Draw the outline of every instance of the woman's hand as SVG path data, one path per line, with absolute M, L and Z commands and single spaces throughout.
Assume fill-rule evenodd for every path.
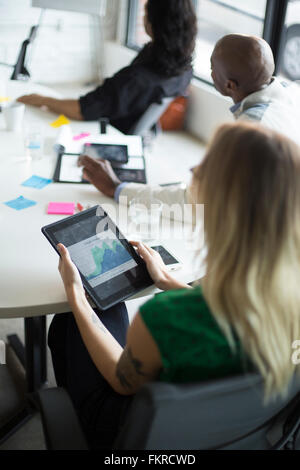
M 171 276 L 170 275 L 159 253 L 148 246 L 140 242 L 131 241 L 130 243 L 137 248 L 138 254 L 142 257 L 146 264 L 149 274 L 157 287 L 162 290 L 167 290 L 185 288 L 190 288 L 187 284 L 182 283 Z
M 57 248 L 60 254 L 59 266 L 58 267 L 60 274 L 62 278 L 67 295 L 68 299 L 76 294 L 85 294 L 83 286 L 82 281 L 77 268 L 72 261 L 69 253 L 66 247 L 62 244 L 58 244 Z
M 17 101 L 25 104 L 33 106 L 38 107 L 44 106 L 46 103 L 46 97 L 43 96 L 38 94 L 32 94 L 28 95 L 24 95 L 18 98 Z

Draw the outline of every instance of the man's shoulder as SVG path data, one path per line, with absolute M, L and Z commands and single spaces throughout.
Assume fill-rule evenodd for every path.
M 264 115 L 268 109 L 270 105 L 270 101 L 269 103 L 256 103 L 252 105 L 248 108 L 244 109 L 240 117 L 241 118 L 243 117 L 249 119 L 249 120 L 260 121 L 263 119 Z
M 260 121 L 263 119 L 267 112 L 277 111 L 277 107 L 283 104 L 288 105 L 290 98 L 290 94 L 291 84 L 280 80 L 279 78 L 274 78 L 270 85 L 262 89 L 247 96 L 243 101 L 236 114 L 237 119 L 246 119 Z

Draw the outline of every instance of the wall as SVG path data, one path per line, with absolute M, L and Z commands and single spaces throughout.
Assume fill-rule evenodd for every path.
M 127 1 L 123 0 L 107 0 L 108 10 L 104 26 L 105 48 L 97 47 L 104 42 L 99 36 L 94 36 L 92 32 L 97 32 L 88 15 L 77 13 L 46 10 L 42 22 L 42 26 L 33 46 L 30 69 L 33 81 L 48 84 L 100 82 L 100 77 L 106 77 L 111 75 L 121 68 L 129 64 L 137 53 L 121 45 L 124 40 L 126 29 Z M 228 110 L 230 102 L 215 91 L 213 87 L 207 85 L 195 79 L 191 84 L 189 108 L 186 124 L 187 130 L 205 142 L 209 139 L 217 126 L 223 122 L 233 120 Z M 31 26 L 37 22 L 40 14 L 40 9 L 31 7 L 31 0 L 0 0 L 0 61 L 14 63 L 21 43 L 27 36 Z M 11 69 L 0 67 L 0 77 L 11 73 Z
M 233 116 L 229 109 L 233 104 L 231 100 L 220 95 L 214 88 L 196 79 L 193 79 L 190 89 L 189 105 L 186 123 L 186 129 L 192 134 L 200 138 L 204 143 L 210 140 L 217 127 L 224 122 L 233 122 Z
M 100 78 L 102 51 L 101 45 L 102 41 L 97 25 L 93 24 L 90 16 L 81 13 L 46 10 L 42 19 L 42 25 L 31 51 L 31 57 L 30 70 L 33 80 L 42 83 L 61 83 L 71 81 L 76 82 L 91 81 Z M 31 26 L 37 23 L 41 12 L 40 8 L 31 8 L 31 0 L 0 0 L 0 62 L 15 63 L 21 43 L 28 35 Z M 106 39 L 115 39 L 117 26 L 117 16 L 118 0 L 109 0 L 107 4 L 108 8 L 103 30 Z M 0 75 L 9 74 L 11 69 L 2 67 L 0 69 Z

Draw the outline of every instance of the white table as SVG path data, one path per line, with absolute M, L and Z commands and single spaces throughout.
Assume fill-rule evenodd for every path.
M 84 205 L 109 204 L 112 210 L 117 208 L 117 204 L 111 199 L 104 197 L 91 185 L 84 185 L 53 183 L 41 190 L 24 187 L 20 184 L 33 174 L 48 178 L 52 178 L 57 158 L 53 146 L 58 131 L 49 125 L 58 116 L 35 108 L 27 107 L 25 115 L 26 126 L 38 121 L 43 127 L 45 142 L 44 157 L 36 162 L 26 160 L 22 135 L 6 131 L 0 113 L 0 222 L 1 226 L 0 235 L 1 256 L 0 269 L 0 318 L 25 317 L 31 332 L 35 328 L 37 337 L 41 336 L 44 343 L 45 327 L 40 323 L 45 321 L 45 315 L 70 311 L 58 270 L 58 256 L 49 243 L 41 233 L 41 227 L 64 217 L 46 214 L 47 205 L 50 201 L 79 202 Z M 188 283 L 198 277 L 193 267 L 194 261 L 194 252 L 189 250 L 182 239 L 178 239 L 173 235 L 171 239 L 163 240 L 164 246 L 177 255 L 180 260 L 184 261 L 182 269 L 174 274 Z M 8 87 L 8 95 L 14 98 L 25 93 L 36 92 L 56 96 L 52 91 L 43 87 L 11 81 Z M 21 211 L 15 211 L 2 203 L 21 196 L 37 201 L 37 205 Z M 94 134 L 99 132 L 99 122 L 74 122 L 70 123 L 74 134 L 86 131 Z M 160 167 L 154 161 L 148 168 L 149 183 L 162 183 Z M 32 376 L 30 390 L 38 387 L 38 377 Z M 155 288 L 149 288 L 139 295 L 148 295 L 155 292 Z M 173 156 L 170 155 L 170 165 L 173 169 L 172 181 L 175 175 Z M 40 375 L 45 379 L 44 366 L 38 365 L 41 369 Z M 122 230 L 122 215 L 116 222 Z M 40 363 L 44 363 L 46 351 L 44 349 Z M 111 128 L 110 132 L 119 132 Z M 176 180 L 180 180 L 180 172 Z M 180 223 L 177 230 L 181 230 Z M 166 161 L 169 155 L 165 155 Z M 105 206 L 109 213 L 109 207 Z M 33 341 L 32 337 L 27 340 Z
M 65 312 L 69 309 L 61 280 L 57 270 L 58 256 L 41 233 L 41 227 L 66 216 L 48 215 L 46 211 L 47 205 L 50 201 L 79 202 L 83 204 L 104 204 L 107 209 L 117 210 L 117 205 L 113 200 L 102 195 L 91 185 L 84 185 L 53 183 L 41 190 L 21 186 L 21 183 L 34 174 L 48 178 L 52 178 L 57 158 L 52 146 L 58 132 L 49 125 L 57 116 L 51 113 L 28 107 L 25 116 L 26 123 L 39 120 L 44 127 L 45 139 L 45 154 L 40 161 L 34 162 L 26 160 L 22 135 L 5 131 L 3 122 L 0 117 L 0 182 L 0 222 L 2 228 L 0 232 L 1 259 L 0 268 L 0 318 L 23 317 Z M 183 269 L 177 272 L 178 277 L 188 282 L 194 279 L 193 259 L 194 255 L 182 241 L 173 239 L 163 241 L 164 245 L 179 256 L 184 262 Z M 2 203 L 15 198 L 21 195 L 37 202 L 36 206 L 17 212 Z M 85 131 L 97 134 L 99 126 L 97 122 L 74 122 L 70 124 L 74 133 Z M 161 175 L 159 165 L 155 175 L 151 164 L 150 182 L 155 183 L 161 181 Z M 21 95 L 16 90 L 25 86 L 17 82 L 13 83 L 11 95 Z M 122 214 L 120 219 L 116 221 L 122 229 Z M 41 89 L 45 94 L 50 90 Z M 182 227 L 178 223 L 178 231 Z M 180 173 L 176 179 L 180 180 Z M 152 291 L 148 289 L 147 295 Z
M 25 126 L 31 126 L 37 121 L 44 132 L 44 155 L 40 161 L 31 161 L 26 158 L 23 135 L 6 131 L 1 113 L 0 114 L 0 244 L 1 248 L 0 267 L 0 318 L 24 318 L 25 330 L 25 349 L 14 335 L 9 339 L 25 367 L 28 392 L 33 392 L 41 387 L 46 380 L 46 319 L 45 315 L 70 311 L 61 279 L 58 272 L 58 256 L 41 232 L 41 227 L 66 216 L 47 215 L 46 210 L 49 201 L 70 202 L 95 205 L 102 204 L 111 216 L 118 206 L 113 200 L 103 196 L 91 185 L 87 185 L 52 183 L 41 190 L 24 187 L 20 184 L 33 174 L 52 179 L 57 157 L 53 147 L 58 131 L 49 125 L 58 117 L 52 113 L 28 107 L 25 113 Z M 182 268 L 174 274 L 187 283 L 201 276 L 201 269 L 194 269 L 195 252 L 191 250 L 182 238 L 176 239 L 176 234 L 182 233 L 182 225 L 174 223 L 172 235 L 162 241 L 163 245 L 177 256 L 183 264 Z M 166 153 L 163 157 L 163 162 L 158 162 L 151 154 L 146 157 L 148 181 L 153 184 L 171 181 L 180 181 L 182 175 L 183 161 L 178 169 L 174 163 L 174 156 Z M 49 89 L 28 83 L 10 82 L 7 87 L 9 96 L 13 98 L 33 92 L 58 97 Z M 21 211 L 15 211 L 2 203 L 14 199 L 21 195 L 38 203 L 34 206 Z M 92 134 L 99 133 L 99 122 L 74 122 L 70 123 L 74 134 L 86 131 Z M 10 432 L 23 421 L 27 419 L 28 414 L 26 405 L 23 411 L 6 426 L 4 433 Z M 122 231 L 125 218 L 121 215 L 114 220 Z M 151 295 L 156 289 L 151 287 L 139 294 L 141 296 Z M 119 134 L 115 129 L 110 128 L 109 132 Z

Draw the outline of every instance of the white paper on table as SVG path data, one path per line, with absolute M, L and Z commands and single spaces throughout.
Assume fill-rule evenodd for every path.
M 73 141 L 73 135 L 71 127 L 69 124 L 61 126 L 58 130 L 57 137 L 54 145 L 54 149 L 56 150 L 60 150 L 60 147 L 68 148 L 68 152 L 71 153 L 78 153 L 78 149 L 76 145 L 77 141 Z M 73 142 L 74 144 L 73 149 L 72 146 Z
M 79 140 L 73 140 L 73 136 L 70 125 L 63 125 L 59 130 L 56 142 L 55 143 L 55 149 L 59 145 L 63 146 L 66 153 L 83 153 L 83 147 L 85 143 L 97 143 L 117 145 L 126 145 L 128 149 L 128 157 L 139 157 L 143 155 L 143 151 L 142 138 L 139 136 L 115 135 L 106 134 L 90 135 Z
M 63 155 L 61 158 L 61 162 L 59 179 L 62 181 L 71 182 L 81 182 L 82 180 L 82 167 L 78 167 L 77 165 L 78 157 L 77 155 Z

